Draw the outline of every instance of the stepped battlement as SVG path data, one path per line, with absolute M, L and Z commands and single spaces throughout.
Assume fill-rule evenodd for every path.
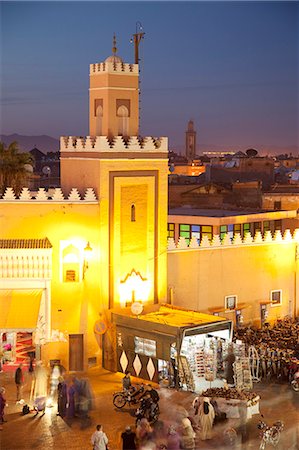
M 90 75 L 105 73 L 112 73 L 116 74 L 118 73 L 123 74 L 123 73 L 135 75 L 138 75 L 138 66 L 137 64 L 133 64 L 117 62 L 102 62 L 100 63 L 90 64 Z
M 60 152 L 103 152 L 107 153 L 124 152 L 133 152 L 164 153 L 168 153 L 168 137 L 162 137 L 158 138 L 150 137 L 141 138 L 136 136 L 125 138 L 122 136 L 116 136 L 110 140 L 107 136 L 98 136 L 94 137 L 88 136 L 84 137 L 80 136 L 64 136 L 60 138 Z
M 286 230 L 283 235 L 277 229 L 273 236 L 271 231 L 266 231 L 263 236 L 259 230 L 253 237 L 251 233 L 247 233 L 243 239 L 239 233 L 236 234 L 232 240 L 227 234 L 222 241 L 219 235 L 214 235 L 211 242 L 206 235 L 202 239 L 199 243 L 196 237 L 192 238 L 189 245 L 184 237 L 180 237 L 177 245 L 172 237 L 168 239 L 168 251 L 195 250 L 200 250 L 216 248 L 231 248 L 239 246 L 268 244 L 275 243 L 290 243 L 294 242 L 299 244 L 299 229 L 296 229 L 292 236 L 290 230 Z
M 23 188 L 19 196 L 16 195 L 12 187 L 6 189 L 5 193 L 0 198 L 0 203 L 5 202 L 28 203 L 26 202 L 39 203 L 49 202 L 54 203 L 54 202 L 75 203 L 99 203 L 94 192 L 93 188 L 86 188 L 84 195 L 81 196 L 79 192 L 76 188 L 71 189 L 70 193 L 66 197 L 60 188 L 50 189 L 47 191 L 43 188 L 41 188 L 37 191 L 31 191 L 27 188 Z

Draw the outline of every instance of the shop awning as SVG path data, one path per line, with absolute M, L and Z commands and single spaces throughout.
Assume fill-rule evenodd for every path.
M 29 331 L 35 329 L 37 325 L 40 303 L 42 295 L 42 289 L 26 290 L 19 290 L 0 290 L 0 330 L 25 330 Z

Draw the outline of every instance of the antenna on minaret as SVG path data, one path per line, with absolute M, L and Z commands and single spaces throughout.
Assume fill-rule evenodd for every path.
M 113 56 L 115 56 L 117 52 L 116 41 L 116 36 L 114 32 L 113 37 L 113 46 L 112 48 Z
M 139 75 L 140 73 L 140 68 L 139 61 L 140 63 L 139 54 L 139 45 L 141 41 L 144 37 L 145 33 L 142 31 L 143 29 L 142 25 L 140 21 L 136 21 L 136 31 L 130 41 L 132 43 L 134 43 L 134 51 L 135 59 L 134 63 L 139 65 Z M 140 120 L 141 102 L 141 98 L 140 79 L 140 75 L 138 80 L 139 86 L 139 129 L 140 127 Z

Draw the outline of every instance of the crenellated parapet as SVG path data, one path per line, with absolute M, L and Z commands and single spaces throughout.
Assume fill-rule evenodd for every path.
M 17 196 L 12 188 L 7 188 L 2 196 L 0 196 L 0 203 L 5 202 L 14 202 L 18 203 L 27 202 L 33 202 L 37 203 L 41 202 L 45 202 L 82 203 L 98 203 L 98 201 L 93 188 L 87 188 L 82 196 L 80 194 L 77 188 L 72 188 L 68 195 L 64 195 L 61 188 L 49 189 L 48 191 L 43 188 L 39 188 L 38 191 L 31 191 L 27 188 L 23 188 L 19 196 Z
M 106 72 L 107 73 L 113 73 L 118 74 L 116 73 L 124 74 L 122 73 L 138 75 L 138 66 L 137 64 L 133 64 L 118 62 L 102 62 L 100 63 L 90 64 L 90 75 L 101 74 Z
M 243 239 L 239 233 L 235 234 L 232 240 L 227 233 L 222 240 L 221 240 L 219 235 L 214 235 L 211 242 L 207 236 L 203 236 L 202 240 L 198 242 L 197 238 L 193 237 L 190 241 L 189 245 L 184 237 L 180 237 L 177 245 L 172 237 L 168 239 L 168 251 L 192 250 L 196 249 L 198 250 L 210 248 L 229 248 L 250 245 L 263 245 L 271 243 L 289 243 L 294 242 L 299 244 L 299 229 L 296 229 L 292 236 L 290 230 L 286 230 L 283 235 L 277 229 L 273 236 L 271 231 L 266 231 L 263 236 L 259 230 L 254 236 L 247 232 Z
M 60 152 L 85 152 L 116 153 L 114 152 L 133 153 L 143 152 L 152 153 L 168 153 L 168 137 L 162 137 L 158 138 L 150 137 L 141 138 L 136 136 L 125 138 L 122 136 L 116 136 L 110 140 L 107 136 L 98 136 L 94 137 L 88 136 L 84 137 L 76 136 L 64 136 L 60 138 Z

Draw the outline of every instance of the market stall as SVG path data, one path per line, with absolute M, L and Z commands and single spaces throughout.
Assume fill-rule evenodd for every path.
M 131 371 L 132 375 L 144 379 L 162 383 L 171 387 L 181 387 L 193 391 L 198 392 L 210 386 L 223 386 L 223 381 L 218 377 L 220 365 L 222 367 L 222 348 L 228 346 L 232 339 L 232 321 L 221 317 L 187 310 L 169 305 L 153 305 L 149 308 L 146 308 L 138 315 L 132 313 L 130 308 L 112 311 L 112 322 L 115 327 L 116 337 L 117 370 L 121 372 Z
M 245 347 L 245 351 L 249 358 L 251 365 L 251 372 L 255 381 L 262 379 L 269 379 L 274 378 L 280 380 L 288 381 L 292 375 L 293 368 L 299 361 L 299 344 L 298 340 L 299 332 L 299 321 L 293 320 L 287 318 L 283 320 L 278 320 L 272 327 L 269 323 L 265 323 L 261 329 L 254 329 L 250 327 L 244 327 L 235 331 L 234 336 L 235 342 L 242 342 Z
M 225 413 L 227 418 L 240 418 L 240 408 L 246 408 L 246 419 L 250 419 L 254 414 L 260 414 L 259 405 L 260 397 L 254 392 L 246 390 L 241 390 L 233 388 L 210 388 L 203 392 L 200 398 L 202 402 L 204 397 L 208 397 L 211 399 L 216 400 L 218 407 L 221 412 Z

